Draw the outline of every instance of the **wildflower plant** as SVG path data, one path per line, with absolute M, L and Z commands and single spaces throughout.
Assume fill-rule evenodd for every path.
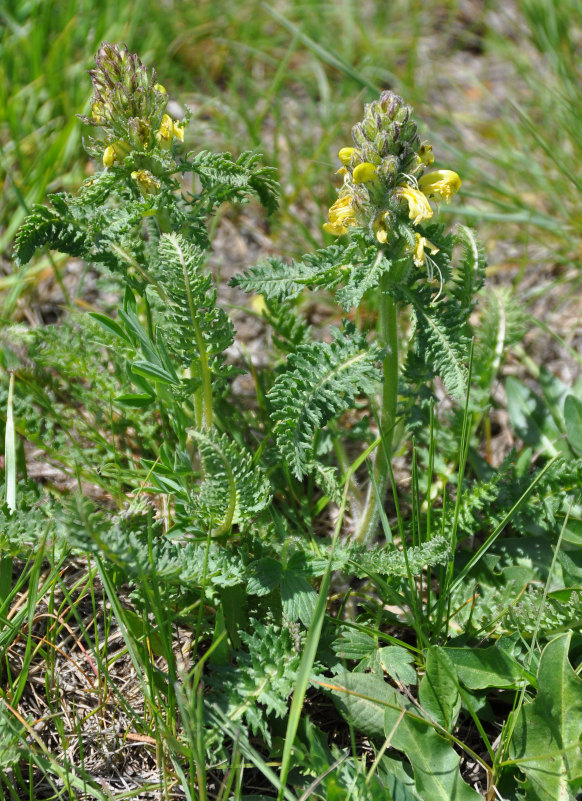
M 304 288 L 333 290 L 346 313 L 360 305 L 365 294 L 377 288 L 378 322 L 377 333 L 357 331 L 350 322 L 332 332 L 333 344 L 312 343 L 288 358 L 290 369 L 277 379 L 271 391 L 276 440 L 297 478 L 320 471 L 313 454 L 316 429 L 346 410 L 360 393 L 369 393 L 374 381 L 382 384 L 382 396 L 377 412 L 382 443 L 376 454 L 373 473 L 365 501 L 359 501 L 357 490 L 351 495 L 356 521 L 356 540 L 369 543 L 377 531 L 380 504 L 387 487 L 397 416 L 402 363 L 410 375 L 422 365 L 425 381 L 439 374 L 453 397 L 461 400 L 466 394 L 469 337 L 468 319 L 484 277 L 485 259 L 472 231 L 461 226 L 452 234 L 433 219 L 437 216 L 431 203 L 448 202 L 461 186 L 460 176 L 448 169 L 426 171 L 435 161 L 431 144 L 420 139 L 411 109 L 399 96 L 387 91 L 376 101 L 366 105 L 363 120 L 352 128 L 353 145 L 339 150 L 341 185 L 323 228 L 328 234 L 346 239 L 290 265 L 272 259 L 249 270 L 245 276 L 235 279 L 235 284 L 277 303 L 292 301 Z M 399 312 L 407 308 L 414 322 L 408 334 L 407 355 L 399 357 Z M 458 265 L 452 265 L 453 250 L 458 243 L 463 247 Z M 375 373 L 377 361 L 382 363 L 381 373 Z
M 261 296 L 260 313 L 271 330 L 272 358 L 265 368 L 250 365 L 257 396 L 250 410 L 232 388 L 239 367 L 226 358 L 237 334 L 205 264 L 211 247 L 206 224 L 219 205 L 256 197 L 270 214 L 278 207 L 276 175 L 253 154 L 186 152 L 189 118 L 169 115 L 167 90 L 127 47 L 104 43 L 97 53 L 85 146 L 101 167 L 76 192 L 50 195 L 50 206 L 35 206 L 17 234 L 14 256 L 23 267 L 42 246 L 83 259 L 116 283 L 121 300 L 114 314 L 71 315 L 72 322 L 25 334 L 28 363 L 12 370 L 7 399 L 6 455 L 9 492 L 0 511 L 1 582 L 4 599 L 13 569 L 6 557 L 32 545 L 39 549 L 29 586 L 38 584 L 46 541 L 51 543 L 56 576 L 72 551 L 82 551 L 95 565 L 145 696 L 144 743 L 155 737 L 164 790 L 181 783 L 189 798 L 228 797 L 244 798 L 243 773 L 251 763 L 281 798 L 417 798 L 469 801 L 481 797 L 462 778 L 459 748 L 484 775 L 489 800 L 507 771 L 523 770 L 537 800 L 580 785 L 578 729 L 567 724 L 567 707 L 580 709 L 580 681 L 570 668 L 564 626 L 581 612 L 569 599 L 582 573 L 573 555 L 559 561 L 564 590 L 549 596 L 560 549 L 570 514 L 582 514 L 563 492 L 582 483 L 582 459 L 549 460 L 531 478 L 523 464 L 484 465 L 474 441 L 501 364 L 503 345 L 520 339 L 522 325 L 510 302 L 485 309 L 479 330 L 470 319 L 484 280 L 485 259 L 473 232 L 462 225 L 448 231 L 437 213 L 462 187 L 457 172 L 436 166 L 431 144 L 420 138 L 411 108 L 391 91 L 365 106 L 363 119 L 352 128 L 353 143 L 339 150 L 341 184 L 323 227 L 332 242 L 292 263 L 272 256 L 232 279 L 232 285 Z M 16 430 L 81 479 L 89 479 L 108 494 L 100 505 L 81 495 L 41 505 L 39 488 L 23 482 L 16 487 Z M 371 770 L 358 755 L 329 744 L 302 704 L 309 684 L 376 748 Z M 300 312 L 305 290 L 332 295 L 345 319 L 315 336 Z M 547 739 L 555 734 L 539 710 L 560 692 L 553 677 L 569 671 L 566 703 L 560 703 L 559 742 L 548 758 L 542 741 L 528 742 L 527 725 L 533 720 Z M 496 705 L 508 697 L 501 747 L 495 751 L 485 730 L 491 711 L 482 691 L 493 688 Z M 58 777 L 76 775 L 97 799 L 106 797 L 88 772 L 42 759 L 42 768 Z M 555 554 L 534 543 L 531 559 L 548 556 L 527 574 L 528 536 L 541 528 L 559 537 Z M 411 462 L 411 490 L 398 488 L 391 463 L 398 452 Z M 514 581 L 523 572 L 546 588 L 516 599 Z M 473 720 L 486 749 L 461 742 L 459 728 Z M 96 662 L 108 679 L 115 660 L 95 645 Z M 344 600 L 330 592 L 333 572 L 350 586 Z M 482 542 L 475 553 L 458 556 L 459 544 L 468 539 Z M 501 546 L 496 540 L 511 521 L 515 540 Z M 463 479 L 470 449 L 478 479 Z M 15 618 L 15 632 L 34 616 L 23 608 Z M 5 763 L 11 770 L 22 754 L 11 745 Z M 537 700 L 525 697 L 537 666 Z M 120 600 L 120 587 L 131 587 L 131 608 Z M 532 630 L 529 609 L 535 602 L 541 613 Z M 318 534 L 336 518 L 333 538 Z M 436 408 L 445 387 L 449 397 L 443 411 Z M 109 701 L 96 697 L 100 720 Z M 540 656 L 533 647 L 543 636 L 547 642 Z

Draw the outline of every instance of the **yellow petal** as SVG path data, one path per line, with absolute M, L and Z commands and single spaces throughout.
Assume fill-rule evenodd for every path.
M 420 147 L 418 151 L 418 156 L 421 163 L 428 166 L 434 162 L 434 158 L 432 146 L 429 142 L 423 142 Z
M 426 195 L 434 197 L 442 201 L 448 201 L 454 193 L 458 191 L 462 183 L 460 177 L 456 172 L 449 170 L 438 170 L 422 176 L 419 180 L 419 186 Z
M 353 172 L 353 180 L 355 184 L 363 183 L 367 183 L 375 179 L 377 175 L 377 170 L 375 166 L 368 162 L 364 162 L 356 167 Z
M 174 123 L 172 119 L 168 114 L 164 114 L 158 131 L 156 134 L 156 139 L 161 146 L 165 149 L 169 149 L 174 135 Z
M 400 195 L 407 200 L 409 208 L 409 217 L 413 220 L 415 225 L 425 219 L 429 219 L 433 215 L 433 211 L 425 194 L 407 185 L 399 189 Z
M 326 223 L 322 225 L 323 230 L 330 234 L 337 236 L 343 235 L 343 234 L 347 233 L 348 229 L 345 225 L 341 225 Z

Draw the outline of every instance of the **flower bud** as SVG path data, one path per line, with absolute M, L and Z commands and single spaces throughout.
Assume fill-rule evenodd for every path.
M 356 148 L 350 147 L 341 148 L 338 154 L 340 161 L 345 165 L 349 165 L 353 154 Z
M 116 153 L 114 147 L 110 144 L 105 150 L 103 154 L 103 165 L 106 167 L 112 167 L 116 159 Z

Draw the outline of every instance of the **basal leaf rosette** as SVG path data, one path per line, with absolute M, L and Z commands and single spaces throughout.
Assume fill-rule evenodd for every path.
M 416 266 L 420 267 L 438 250 L 417 226 L 434 216 L 430 200 L 447 202 L 460 187 L 461 180 L 457 173 L 449 170 L 424 171 L 435 161 L 429 142 L 421 142 L 411 109 L 398 95 L 385 90 L 378 100 L 366 105 L 363 120 L 352 128 L 354 146 L 342 148 L 338 153 L 342 166 L 338 172 L 345 177 L 337 199 L 329 210 L 328 221 L 323 227 L 327 232 L 337 236 L 345 234 L 356 228 L 368 230 L 380 246 L 388 246 L 396 252 L 409 252 Z
M 184 142 L 184 127 L 166 113 L 168 97 L 164 86 L 156 82 L 155 71 L 147 69 L 136 54 L 130 53 L 126 46 L 103 43 L 95 58 L 96 68 L 89 72 L 93 86 L 94 92 L 91 102 L 91 115 L 81 118 L 85 123 L 102 131 L 103 139 L 90 138 L 88 150 L 91 154 L 102 158 L 104 166 L 108 168 L 122 164 L 129 154 L 152 154 L 170 150 L 174 141 Z M 133 169 L 132 177 L 142 193 L 151 194 L 155 183 L 145 169 Z

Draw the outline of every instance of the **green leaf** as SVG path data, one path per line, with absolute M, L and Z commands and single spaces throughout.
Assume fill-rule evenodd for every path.
M 566 801 L 574 795 L 582 776 L 582 751 L 580 743 L 582 712 L 582 681 L 571 667 L 568 658 L 571 633 L 556 637 L 543 649 L 538 669 L 538 692 L 534 700 L 523 705 L 510 719 L 515 724 L 510 745 L 510 754 L 527 777 L 525 788 L 528 801 Z
M 471 690 L 477 690 L 492 687 L 512 687 L 526 675 L 522 668 L 505 652 L 497 647 L 493 646 L 486 648 L 446 648 L 446 653 L 453 664 L 460 680 L 464 686 Z
M 388 708 L 385 712 L 384 728 L 386 737 L 391 736 L 391 743 L 393 747 L 404 752 L 412 765 L 417 790 L 424 801 L 482 801 L 482 797 L 462 780 L 459 770 L 460 759 L 449 743 L 428 725 L 409 715 L 402 716 L 400 711 Z
M 562 429 L 564 425 L 564 405 L 566 397 L 571 393 L 570 388 L 543 365 L 540 367 L 539 382 L 546 405 L 558 427 Z
M 362 732 L 369 735 L 382 738 L 384 734 L 384 715 L 387 705 L 393 705 L 398 706 L 398 693 L 386 682 L 377 676 L 369 673 L 346 673 L 338 675 L 326 685 L 331 691 L 336 705 L 346 721 Z
M 283 610 L 287 618 L 292 621 L 300 619 L 307 629 L 311 625 L 317 602 L 317 594 L 306 579 L 295 571 L 284 569 L 281 580 L 281 594 Z
M 411 652 L 405 648 L 400 646 L 388 646 L 379 649 L 378 654 L 379 660 L 382 667 L 391 678 L 402 683 L 407 685 L 416 684 L 417 678 L 417 674 L 413 664 L 414 658 Z
M 298 480 L 309 471 L 312 460 L 314 432 L 355 404 L 356 393 L 371 394 L 375 388 L 375 382 L 380 376 L 375 364 L 382 354 L 378 347 L 369 345 L 363 336 L 358 333 L 352 324 L 346 324 L 344 331 L 333 330 L 334 341 L 330 343 L 318 342 L 308 347 L 301 347 L 289 357 L 289 369 L 277 378 L 269 394 L 272 405 L 272 418 L 278 446 Z
M 582 401 L 572 395 L 568 395 L 564 403 L 564 412 L 566 432 L 569 442 L 573 449 L 578 455 L 582 455 Z
M 132 366 L 133 371 L 138 374 L 155 380 L 167 385 L 176 385 L 178 382 L 173 376 L 160 366 L 149 362 L 139 361 L 133 363 Z
M 120 324 L 106 315 L 94 312 L 88 312 L 89 316 L 93 318 L 102 328 L 130 345 L 131 341 Z
M 153 402 L 155 396 L 148 394 L 128 393 L 115 397 L 114 401 L 123 406 L 130 408 L 145 408 Z
M 508 407 L 508 411 L 512 425 L 516 433 L 525 443 L 537 448 L 543 448 L 551 457 L 561 451 L 567 452 L 568 448 L 561 439 L 561 435 L 547 409 L 540 398 L 524 384 L 510 375 L 506 380 L 505 385 Z
M 419 686 L 419 700 L 421 705 L 430 718 L 437 722 L 448 731 L 452 731 L 461 707 L 461 700 L 458 688 L 458 679 L 454 665 L 448 655 L 446 650 L 438 646 L 433 646 L 426 650 L 425 674 L 422 679 Z
M 233 524 L 248 525 L 252 518 L 267 506 L 271 497 L 271 489 L 270 484 L 263 471 L 254 465 L 250 453 L 229 438 L 227 434 L 220 434 L 215 430 L 205 432 L 190 430 L 188 435 L 197 442 L 203 465 L 204 479 L 194 503 L 195 512 L 208 524 L 212 525 L 214 536 L 226 533 Z
M 280 583 L 283 572 L 283 568 L 279 560 L 272 557 L 265 557 L 252 563 L 249 567 L 250 577 L 247 584 L 247 592 L 252 595 L 265 595 L 272 591 Z

